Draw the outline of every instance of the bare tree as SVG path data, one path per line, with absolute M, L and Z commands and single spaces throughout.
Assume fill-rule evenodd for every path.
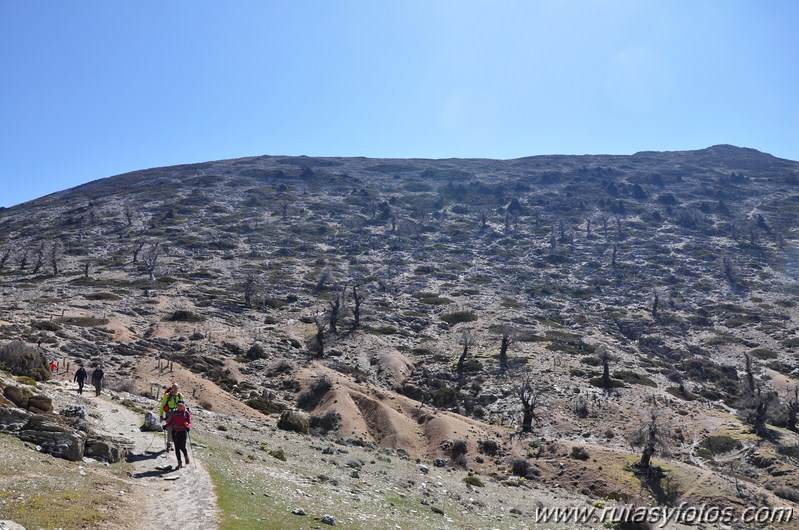
M 257 289 L 257 279 L 254 273 L 250 272 L 246 274 L 243 285 L 243 291 L 245 306 L 250 307 L 252 306 L 252 300 L 256 293 Z
M 465 362 L 468 356 L 470 347 L 474 344 L 475 340 L 474 335 L 471 328 L 464 328 L 461 332 L 461 342 L 463 347 L 462 352 L 458 359 L 456 371 L 460 379 L 462 379 Z
M 132 258 L 132 263 L 137 263 L 138 259 L 138 256 L 140 252 L 146 243 L 143 241 L 138 241 L 133 244 Z
M 789 399 L 786 405 L 787 407 L 788 415 L 787 424 L 789 429 L 795 432 L 797 431 L 797 418 L 799 415 L 799 385 L 796 385 L 793 390 L 793 395 L 791 399 Z
M 323 358 L 325 349 L 326 327 L 321 314 L 317 311 L 315 319 L 316 329 L 316 333 L 313 338 L 312 338 L 308 347 L 309 351 L 314 354 L 318 358 Z
M 128 227 L 132 226 L 133 220 L 133 208 L 129 203 L 125 203 L 123 207 L 123 215 L 125 219 L 126 223 Z
M 532 433 L 533 422 L 538 423 L 539 419 L 536 410 L 543 402 L 544 396 L 548 389 L 538 376 L 530 370 L 526 370 L 522 375 L 516 387 L 516 393 L 522 405 L 522 433 Z
M 653 290 L 653 296 L 652 315 L 654 319 L 658 318 L 659 296 L 657 290 Z
M 747 388 L 748 392 L 753 396 L 756 392 L 756 386 L 754 378 L 753 365 L 752 360 L 750 355 L 744 352 L 745 364 L 745 369 Z
M 143 256 L 143 260 L 145 265 L 145 269 L 151 282 L 155 281 L 155 271 L 158 259 L 161 253 L 162 247 L 160 242 L 156 242 L 149 245 Z
M 342 288 L 336 285 L 329 301 L 330 308 L 329 319 L 328 321 L 331 333 L 337 333 L 337 327 L 338 321 L 341 315 L 341 311 L 343 292 L 346 291 L 346 283 Z
M 37 248 L 34 253 L 36 260 L 33 267 L 32 274 L 38 274 L 44 262 L 45 252 L 45 244 L 43 241 Z
M 0 270 L 2 270 L 5 266 L 11 255 L 11 250 L 8 248 L 4 249 L 0 257 Z
M 314 287 L 315 292 L 319 292 L 323 290 L 326 284 L 330 278 L 332 273 L 330 267 L 325 267 L 325 269 L 321 272 L 320 277 L 317 282 L 315 288 Z
M 87 258 L 83 260 L 83 266 L 84 278 L 89 278 L 90 269 L 92 264 L 92 260 L 91 258 Z
M 611 354 L 609 350 L 603 346 L 599 346 L 597 356 L 601 363 L 603 368 L 602 381 L 602 386 L 608 393 L 613 387 L 613 382 L 610 376 L 609 366 L 611 362 L 617 360 L 615 356 Z
M 508 364 L 508 354 L 507 356 L 508 349 L 515 341 L 510 330 L 508 329 L 503 331 L 501 338 L 499 358 L 500 366 L 502 370 L 506 369 Z
M 734 264 L 732 259 L 727 255 L 722 256 L 722 269 L 725 277 L 731 286 L 735 287 L 738 283 L 738 275 Z
M 351 331 L 357 330 L 360 325 L 361 311 L 361 305 L 363 301 L 363 295 L 358 292 L 358 288 L 360 287 L 360 283 L 355 283 L 352 285 L 353 307 L 353 311 L 352 309 L 354 319 Z
M 24 249 L 19 262 L 19 270 L 25 270 L 27 266 L 28 254 L 29 253 L 27 249 Z
M 60 261 L 63 256 L 63 245 L 57 241 L 51 244 L 49 255 L 49 259 L 52 269 L 54 276 L 58 275 L 59 269 L 59 265 Z
M 651 460 L 656 451 L 657 446 L 663 441 L 658 426 L 658 415 L 655 409 L 653 409 L 650 416 L 650 422 L 645 428 L 643 443 L 643 451 L 640 461 L 634 465 L 641 471 L 649 473 L 652 466 Z
M 778 404 L 778 400 L 776 392 L 763 392 L 759 387 L 754 397 L 753 408 L 748 417 L 748 421 L 752 426 L 755 433 L 760 436 L 766 438 L 771 437 L 766 425 L 769 415 L 769 409 L 774 405 Z

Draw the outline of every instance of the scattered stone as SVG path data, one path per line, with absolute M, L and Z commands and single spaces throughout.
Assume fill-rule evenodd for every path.
M 323 515 L 321 521 L 323 524 L 327 524 L 331 526 L 336 526 L 336 521 L 334 517 L 330 515 Z
M 435 506 L 431 506 L 431 510 L 435 513 L 440 515 L 444 515 L 444 511 L 441 509 Z
M 75 404 L 71 404 L 66 406 L 58 413 L 63 416 L 82 419 L 85 419 L 88 414 L 86 405 Z
M 303 516 L 307 515 L 304 509 L 300 508 L 296 508 L 292 510 L 292 513 L 296 515 Z
M 446 459 L 440 458 L 436 458 L 434 462 L 434 466 L 437 467 L 446 467 L 448 460 Z
M 429 470 L 429 468 L 427 465 L 423 464 L 418 464 L 417 467 L 422 474 L 428 474 Z

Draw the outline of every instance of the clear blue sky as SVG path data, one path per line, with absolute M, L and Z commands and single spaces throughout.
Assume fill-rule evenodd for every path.
M 697 149 L 724 142 L 799 161 L 799 0 L 400 0 L 290 0 L 216 1 L 0 0 L 0 206 L 9 206 L 97 179 L 137 169 L 263 154 L 294 155 L 445 158 L 450 157 L 513 158 L 541 154 L 631 154 L 637 151 Z

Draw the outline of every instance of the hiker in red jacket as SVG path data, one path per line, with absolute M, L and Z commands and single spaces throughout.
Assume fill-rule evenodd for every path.
M 174 442 L 175 450 L 178 462 L 177 469 L 182 468 L 181 452 L 186 462 L 187 466 L 190 462 L 186 447 L 187 436 L 191 426 L 191 416 L 183 401 L 178 401 L 176 410 L 168 417 L 166 424 L 166 428 L 171 428 Z

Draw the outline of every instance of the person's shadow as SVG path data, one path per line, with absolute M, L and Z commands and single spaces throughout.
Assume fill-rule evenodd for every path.
M 168 465 L 164 466 L 160 466 L 153 470 L 137 473 L 131 474 L 132 478 L 141 478 L 160 477 L 175 471 L 172 465 Z
M 140 454 L 128 453 L 125 458 L 127 463 L 131 463 L 155 459 L 157 458 L 167 450 L 162 449 L 159 451 L 146 451 Z

